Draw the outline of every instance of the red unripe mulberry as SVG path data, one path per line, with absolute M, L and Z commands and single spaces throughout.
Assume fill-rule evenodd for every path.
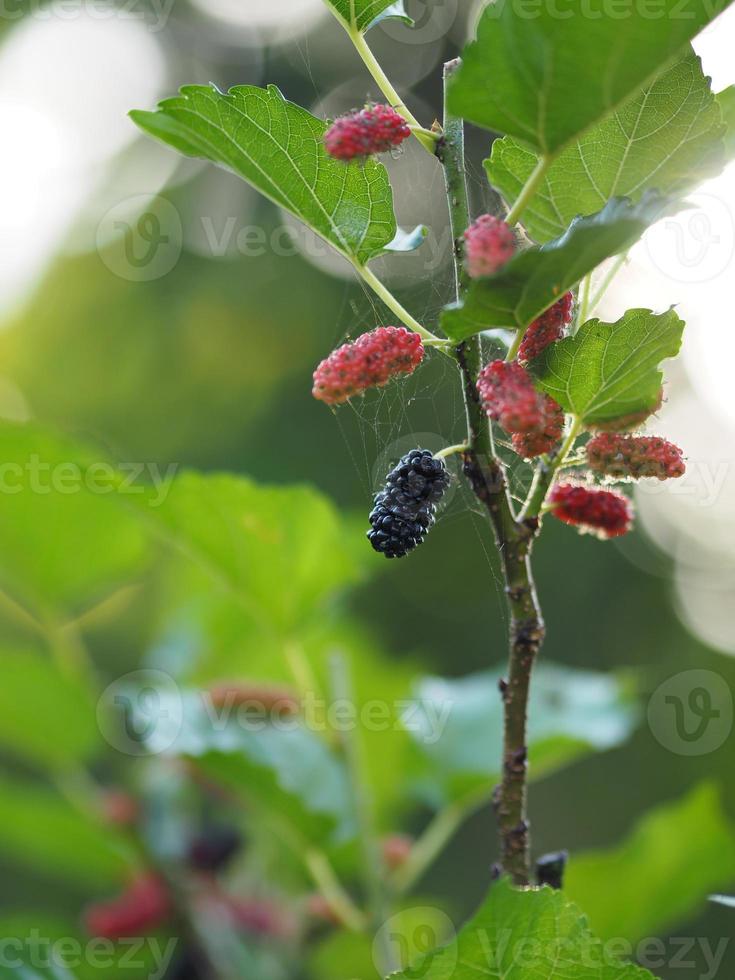
M 597 488 L 571 482 L 556 484 L 549 494 L 548 501 L 553 515 L 565 523 L 579 527 L 583 531 L 592 533 L 601 538 L 606 539 L 621 536 L 627 533 L 632 526 L 633 514 L 632 504 L 627 497 L 616 491 Z
M 145 873 L 136 878 L 120 896 L 109 901 L 96 903 L 89 906 L 85 913 L 85 923 L 87 931 L 91 936 L 115 939 L 146 934 L 161 925 L 169 916 L 172 906 L 166 885 L 159 877 L 151 873 Z
M 470 278 L 478 278 L 493 275 L 503 267 L 515 253 L 516 243 L 512 229 L 507 223 L 496 217 L 486 214 L 479 217 L 464 233 L 465 255 L 465 265 Z
M 531 459 L 552 451 L 561 441 L 564 425 L 564 411 L 549 397 L 544 415 L 544 419 L 538 428 L 525 433 L 516 433 L 512 435 L 512 446 L 517 455 L 525 459 Z
M 528 362 L 537 356 L 550 345 L 563 337 L 566 325 L 571 321 L 573 305 L 573 294 L 569 291 L 559 300 L 529 325 L 518 351 L 518 360 L 522 362 Z
M 542 432 L 560 409 L 556 402 L 546 394 L 536 390 L 531 376 L 524 367 L 516 362 L 495 360 L 484 367 L 478 379 L 477 385 L 483 406 L 489 417 L 499 422 L 507 432 L 524 434 Z
M 592 438 L 586 445 L 587 462 L 590 468 L 599 473 L 620 478 L 630 477 L 635 479 L 649 477 L 661 480 L 683 476 L 686 469 L 682 451 L 679 447 L 660 437 L 650 436 L 637 436 L 615 433 L 600 433 Z
M 389 105 L 376 105 L 337 119 L 326 132 L 324 139 L 326 149 L 329 155 L 335 158 L 346 161 L 386 152 L 399 145 L 411 135 L 411 130 L 402 116 Z
M 340 404 L 372 387 L 381 386 L 398 375 L 410 375 L 423 360 L 424 348 L 419 335 L 403 327 L 381 327 L 360 336 L 356 341 L 344 344 L 333 352 L 319 364 L 314 373 L 313 397 L 330 404 Z

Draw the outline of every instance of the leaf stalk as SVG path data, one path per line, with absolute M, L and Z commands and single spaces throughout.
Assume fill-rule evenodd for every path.
M 423 340 L 432 345 L 442 347 L 447 343 L 422 326 L 400 303 L 397 299 L 367 266 L 354 262 L 354 266 L 357 272 L 363 280 L 376 294 L 383 302 L 399 319 L 404 325 L 421 336 Z
M 565 438 L 558 451 L 550 462 L 539 464 L 528 497 L 520 518 L 525 521 L 537 518 L 542 513 L 547 494 L 557 473 L 564 465 L 583 427 L 581 420 L 573 417 Z
M 413 135 L 424 148 L 433 155 L 435 150 L 437 135 L 424 128 L 412 114 L 388 78 L 369 46 L 362 32 L 353 26 L 349 28 L 347 32 L 363 62 L 388 102 L 406 121 L 411 129 Z
M 518 197 L 513 205 L 506 218 L 507 224 L 512 225 L 517 224 L 537 190 L 553 160 L 551 156 L 545 155 L 540 157 L 534 169 L 528 178 Z

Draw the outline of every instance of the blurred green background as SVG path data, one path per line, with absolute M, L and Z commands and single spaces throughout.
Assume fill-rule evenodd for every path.
M 307 483 L 324 492 L 347 516 L 356 541 L 387 461 L 418 443 L 433 448 L 461 439 L 462 411 L 457 380 L 437 356 L 407 383 L 333 413 L 310 397 L 310 375 L 316 363 L 342 339 L 391 319 L 321 248 L 283 234 L 284 217 L 230 175 L 188 162 L 138 137 L 124 110 L 148 106 L 184 82 L 277 84 L 288 97 L 324 115 L 344 111 L 377 95 L 338 28 L 315 4 L 201 4 L 177 3 L 164 16 L 154 8 L 142 19 L 38 16 L 5 21 L 0 51 L 0 99 L 11 123 L 23 91 L 15 66 L 24 53 L 37 52 L 23 70 L 36 78 L 34 112 L 48 105 L 48 133 L 34 123 L 16 131 L 3 186 L 17 201 L 10 207 L 0 340 L 0 416 L 21 422 L 29 419 L 92 445 L 119 462 L 236 473 L 264 483 Z M 662 744 L 645 720 L 647 699 L 667 677 L 696 667 L 713 672 L 735 687 L 735 660 L 698 639 L 683 625 L 672 590 L 673 561 L 639 530 L 620 547 L 549 525 L 536 552 L 536 574 L 548 626 L 544 660 L 599 671 L 629 669 L 640 691 L 644 717 L 631 739 L 615 749 L 588 757 L 531 785 L 534 852 L 567 848 L 573 853 L 618 845 L 651 808 L 678 800 L 707 779 L 719 788 L 725 810 L 735 822 L 733 737 L 708 753 L 686 757 Z M 350 614 L 400 672 L 459 676 L 503 662 L 506 626 L 502 592 L 487 528 L 466 497 L 457 493 L 421 551 L 409 560 L 371 569 L 346 600 Z M 415 255 L 393 259 L 383 270 L 406 306 L 429 324 L 450 290 L 441 174 L 411 150 L 390 163 L 401 224 L 429 224 L 431 240 Z M 79 624 L 102 679 L 107 682 L 151 659 L 170 608 L 170 584 L 157 561 L 142 561 L 132 581 Z M 423 40 L 409 42 L 399 26 L 376 30 L 373 46 L 426 125 L 440 110 L 440 63 L 456 53 L 472 19 L 472 4 L 417 6 Z M 440 896 L 460 917 L 469 913 L 484 894 L 496 849 L 491 811 L 485 807 L 468 821 L 421 885 L 421 894 Z M 11 846 L 0 848 L 1 916 L 31 911 L 41 921 L 72 918 L 96 889 L 32 867 Z M 718 939 L 732 935 L 735 913 L 699 896 L 676 921 L 664 921 L 654 935 Z M 10 652 L 38 642 L 15 608 L 12 601 L 0 604 L 0 644 Z M 478 213 L 490 204 L 480 165 L 489 148 L 483 134 L 470 134 L 473 203 Z M 669 964 L 654 971 L 665 978 L 706 977 L 708 967 L 695 950 L 690 967 Z M 158 271 L 137 260 L 160 235 L 169 236 Z M 102 782 L 133 782 L 126 759 L 99 772 Z M 700 828 L 696 823 L 662 848 L 697 849 Z M 411 807 L 401 829 L 418 833 L 428 817 L 422 807 Z M 735 944 L 731 944 L 715 976 L 723 980 L 735 974 Z M 712 889 L 734 892 L 735 879 L 725 870 Z M 13 558 L 4 558 L 3 579 L 13 582 Z M 27 772 L 10 754 L 9 772 Z M 609 889 L 619 888 L 611 861 Z M 21 196 L 29 181 L 36 195 Z

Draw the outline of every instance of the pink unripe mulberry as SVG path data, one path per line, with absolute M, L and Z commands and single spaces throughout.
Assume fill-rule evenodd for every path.
M 306 898 L 306 913 L 311 919 L 332 925 L 340 925 L 341 921 L 337 913 L 327 899 L 320 893 L 311 893 Z
M 507 432 L 524 434 L 543 431 L 559 409 L 558 404 L 546 394 L 536 390 L 531 376 L 524 367 L 516 362 L 496 360 L 486 365 L 479 377 L 477 385 L 482 403 L 488 416 L 499 422 Z
M 563 337 L 566 325 L 571 321 L 573 305 L 573 294 L 569 291 L 559 300 L 529 325 L 518 351 L 518 360 L 525 363 L 536 357 L 551 344 L 557 341 Z
M 409 858 L 415 842 L 413 838 L 407 835 L 399 834 L 394 834 L 384 838 L 381 842 L 381 847 L 384 863 L 391 870 L 395 870 L 403 866 Z
M 132 826 L 140 816 L 140 807 L 138 801 L 130 794 L 123 790 L 111 788 L 102 792 L 100 799 L 100 808 L 103 816 L 109 823 L 121 826 Z
M 633 511 L 631 503 L 627 497 L 616 491 L 587 486 L 572 482 L 555 484 L 547 498 L 554 516 L 565 523 L 579 527 L 583 531 L 591 533 L 603 539 L 607 539 L 624 535 L 631 529 L 633 518 Z
M 241 708 L 259 713 L 272 713 L 278 716 L 290 716 L 298 714 L 301 708 L 298 694 L 291 688 L 268 685 L 256 681 L 252 682 L 243 682 L 221 683 L 211 688 L 204 696 L 211 704 L 213 708 L 220 709 Z
M 503 267 L 515 253 L 516 241 L 511 227 L 499 218 L 486 214 L 479 217 L 464 233 L 465 255 L 465 265 L 470 278 L 478 278 L 493 275 Z
M 663 386 L 659 391 L 655 405 L 650 409 L 635 413 L 631 413 L 606 420 L 589 423 L 588 427 L 590 431 L 603 432 L 629 432 L 641 427 L 650 417 L 660 410 L 664 397 L 664 391 Z
M 360 336 L 356 341 L 344 344 L 333 352 L 319 364 L 314 373 L 313 397 L 330 404 L 340 404 L 372 387 L 381 386 L 396 376 L 411 374 L 422 361 L 424 354 L 424 348 L 419 335 L 402 327 L 381 327 Z
M 386 152 L 399 145 L 411 135 L 411 130 L 402 116 L 389 105 L 376 105 L 337 119 L 329 128 L 325 134 L 324 140 L 327 153 L 334 158 L 346 161 Z
M 682 452 L 680 448 L 663 438 L 654 436 L 638 436 L 616 433 L 600 433 L 592 438 L 587 444 L 586 449 L 587 460 L 589 467 L 599 473 L 620 478 L 629 477 L 633 478 L 652 477 L 661 480 L 680 477 L 684 475 L 686 468 Z

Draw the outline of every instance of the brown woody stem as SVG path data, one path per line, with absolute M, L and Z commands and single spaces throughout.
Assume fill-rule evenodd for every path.
M 532 544 L 538 530 L 537 516 L 519 519 L 515 514 L 503 466 L 494 449 L 492 431 L 477 390 L 477 380 L 482 367 L 481 345 L 479 335 L 458 344 L 454 351 L 461 375 L 467 419 L 467 449 L 462 453 L 464 472 L 473 491 L 488 513 L 502 563 L 510 622 L 508 679 L 500 684 L 504 707 L 504 740 L 502 780 L 495 793 L 494 802 L 500 840 L 502 870 L 518 884 L 528 884 L 530 879 L 530 853 L 527 811 L 527 746 L 526 742 L 527 712 L 532 667 L 544 636 L 544 624 L 535 588 L 530 561 Z M 444 167 L 453 238 L 457 295 L 460 299 L 466 285 L 462 262 L 462 235 L 469 222 L 462 122 L 447 112 L 445 99 L 444 131 L 436 152 Z M 458 64 L 455 60 L 445 66 L 445 93 L 447 83 Z

